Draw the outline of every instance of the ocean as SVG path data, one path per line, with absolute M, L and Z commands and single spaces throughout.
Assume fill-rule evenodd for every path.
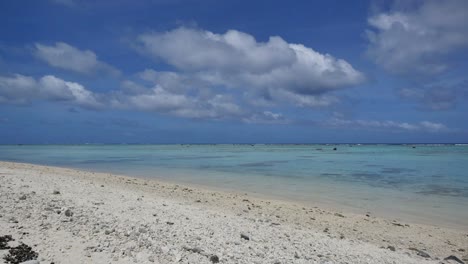
M 22 162 L 128 175 L 204 186 L 245 193 L 277 199 L 289 200 L 312 206 L 325 206 L 340 210 L 362 213 L 370 212 L 378 216 L 465 229 L 468 225 L 468 145 L 393 145 L 379 144 L 375 145 L 343 144 L 266 145 L 262 144 L 218 144 L 214 145 L 0 145 L 0 160 Z

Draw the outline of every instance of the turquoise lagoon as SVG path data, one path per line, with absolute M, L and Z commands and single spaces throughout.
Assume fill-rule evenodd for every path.
M 311 206 L 327 206 L 339 210 L 363 213 L 368 212 L 393 219 L 397 219 L 464 229 L 468 229 L 468 145 L 367 145 L 351 144 L 329 145 L 227 145 L 216 145 L 0 145 L 0 160 L 33 163 L 128 175 L 137 177 L 154 178 L 254 194 L 275 199 L 290 200 Z

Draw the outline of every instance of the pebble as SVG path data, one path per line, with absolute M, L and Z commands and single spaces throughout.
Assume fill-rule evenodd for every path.
M 250 237 L 249 236 L 245 234 L 242 234 L 240 235 L 241 239 L 247 240 L 250 240 Z
M 73 216 L 73 212 L 68 208 L 64 211 L 65 216 L 69 217 Z
M 409 250 L 415 251 L 417 252 L 417 256 L 418 255 L 425 258 L 431 258 L 429 254 L 421 250 L 414 248 L 409 248 Z
M 216 255 L 211 255 L 213 256 L 209 256 L 211 257 L 209 258 L 212 263 L 219 263 L 219 257 Z
M 451 255 L 443 259 L 446 260 L 452 260 L 458 263 L 463 264 L 465 263 L 457 257 L 453 255 Z

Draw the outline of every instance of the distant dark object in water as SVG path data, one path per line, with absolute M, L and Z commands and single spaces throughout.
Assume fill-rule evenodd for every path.
M 336 173 L 322 173 L 319 175 L 324 176 L 342 176 L 342 174 Z
M 414 149 L 417 147 L 413 146 L 411 147 Z
M 338 149 L 336 147 L 332 149 L 335 151 Z
M 407 173 L 416 172 L 418 171 L 414 169 L 402 168 L 385 167 L 380 170 L 381 173 L 390 174 L 398 174 Z
M 9 251 L 8 255 L 4 256 L 4 261 L 5 259 L 6 263 L 17 264 L 30 260 L 34 260 L 38 258 L 38 253 L 34 251 L 33 251 L 31 247 L 23 243 L 22 242 L 19 246 L 11 248 Z

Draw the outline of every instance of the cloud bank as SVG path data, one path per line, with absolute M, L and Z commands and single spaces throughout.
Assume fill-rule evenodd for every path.
M 406 75 L 418 74 L 429 75 L 445 71 L 448 67 L 448 56 L 462 49 L 468 48 L 468 2 L 463 0 L 449 0 L 445 1 L 430 0 L 417 2 L 415 8 L 399 5 L 387 12 L 382 12 L 370 17 L 367 21 L 372 28 L 367 31 L 367 35 L 370 42 L 368 54 L 375 62 L 391 72 Z M 414 2 L 408 1 L 408 6 Z
M 208 31 L 181 27 L 167 32 L 158 32 L 142 34 L 138 37 L 137 46 L 139 50 L 155 59 L 173 66 L 177 71 L 170 73 L 172 77 L 172 83 L 168 84 L 161 74 L 154 74 L 153 80 L 157 82 L 164 82 L 170 86 L 165 89 L 178 89 L 186 81 L 207 87 L 215 87 L 220 86 L 245 92 L 247 96 L 273 102 L 281 102 L 284 94 L 289 98 L 288 102 L 303 106 L 327 105 L 332 101 L 327 97 L 323 103 L 321 95 L 342 88 L 348 88 L 363 82 L 365 78 L 363 74 L 355 69 L 347 62 L 327 54 L 322 54 L 304 45 L 288 43 L 280 37 L 272 36 L 265 42 L 259 42 L 252 36 L 246 33 L 234 30 L 230 30 L 223 34 L 218 34 Z
M 397 88 L 397 95 L 401 98 L 413 100 L 419 104 L 421 109 L 440 110 L 455 108 L 457 101 L 467 97 L 459 96 L 466 89 L 466 85 L 461 89 L 457 85 L 453 85 L 447 78 L 466 80 L 466 76 L 460 76 L 453 67 L 468 48 L 468 2 L 463 0 L 450 0 L 444 1 L 428 0 L 426 1 L 395 1 L 392 8 L 388 11 L 378 13 L 368 18 L 370 29 L 366 30 L 369 43 L 367 54 L 374 62 L 389 72 L 401 77 L 409 83 L 406 88 Z
M 54 101 L 60 101 L 72 103 L 84 108 L 96 109 L 102 106 L 95 94 L 76 82 L 68 82 L 51 75 L 47 75 L 37 80 L 32 77 L 17 74 L 13 76 L 0 76 L 0 102 L 4 102 L 24 104 L 39 100 Z
M 142 34 L 137 37 L 135 46 L 143 56 L 148 56 L 159 62 L 171 66 L 172 71 L 161 71 L 146 69 L 126 79 L 121 80 L 121 87 L 106 93 L 95 93 L 76 82 L 69 82 L 49 74 L 39 78 L 17 74 L 13 76 L 0 76 L 0 102 L 20 103 L 25 104 L 36 100 L 59 101 L 90 109 L 122 109 L 152 112 L 185 118 L 216 120 L 235 120 L 247 123 L 280 124 L 295 123 L 279 111 L 278 107 L 328 107 L 341 101 L 334 91 L 352 87 L 365 81 L 364 75 L 347 62 L 328 54 L 323 54 L 301 44 L 288 43 L 280 37 L 274 36 L 263 42 L 258 41 L 252 36 L 246 33 L 234 30 L 230 30 L 223 34 L 218 34 L 208 31 L 181 27 L 167 32 L 155 32 Z M 87 75 L 99 71 L 114 72 L 114 68 L 99 60 L 94 52 L 87 50 L 81 50 L 61 41 L 51 46 L 36 43 L 34 54 L 49 65 Z M 334 118 L 324 123 L 328 127 L 348 127 L 368 129 L 390 129 L 408 131 L 419 131 L 438 132 L 448 130 L 443 124 L 425 121 L 411 124 L 387 121 L 346 120 Z M 380 17 L 370 21 L 382 29 L 390 28 Z
M 337 118 L 332 118 L 324 123 L 325 126 L 337 128 L 365 129 L 383 130 L 388 131 L 388 130 L 403 131 L 415 131 L 430 132 L 434 133 L 439 132 L 445 132 L 450 130 L 443 124 L 426 121 L 423 121 L 414 123 L 402 122 L 398 122 L 389 120 L 385 121 L 365 120 L 349 120 Z

